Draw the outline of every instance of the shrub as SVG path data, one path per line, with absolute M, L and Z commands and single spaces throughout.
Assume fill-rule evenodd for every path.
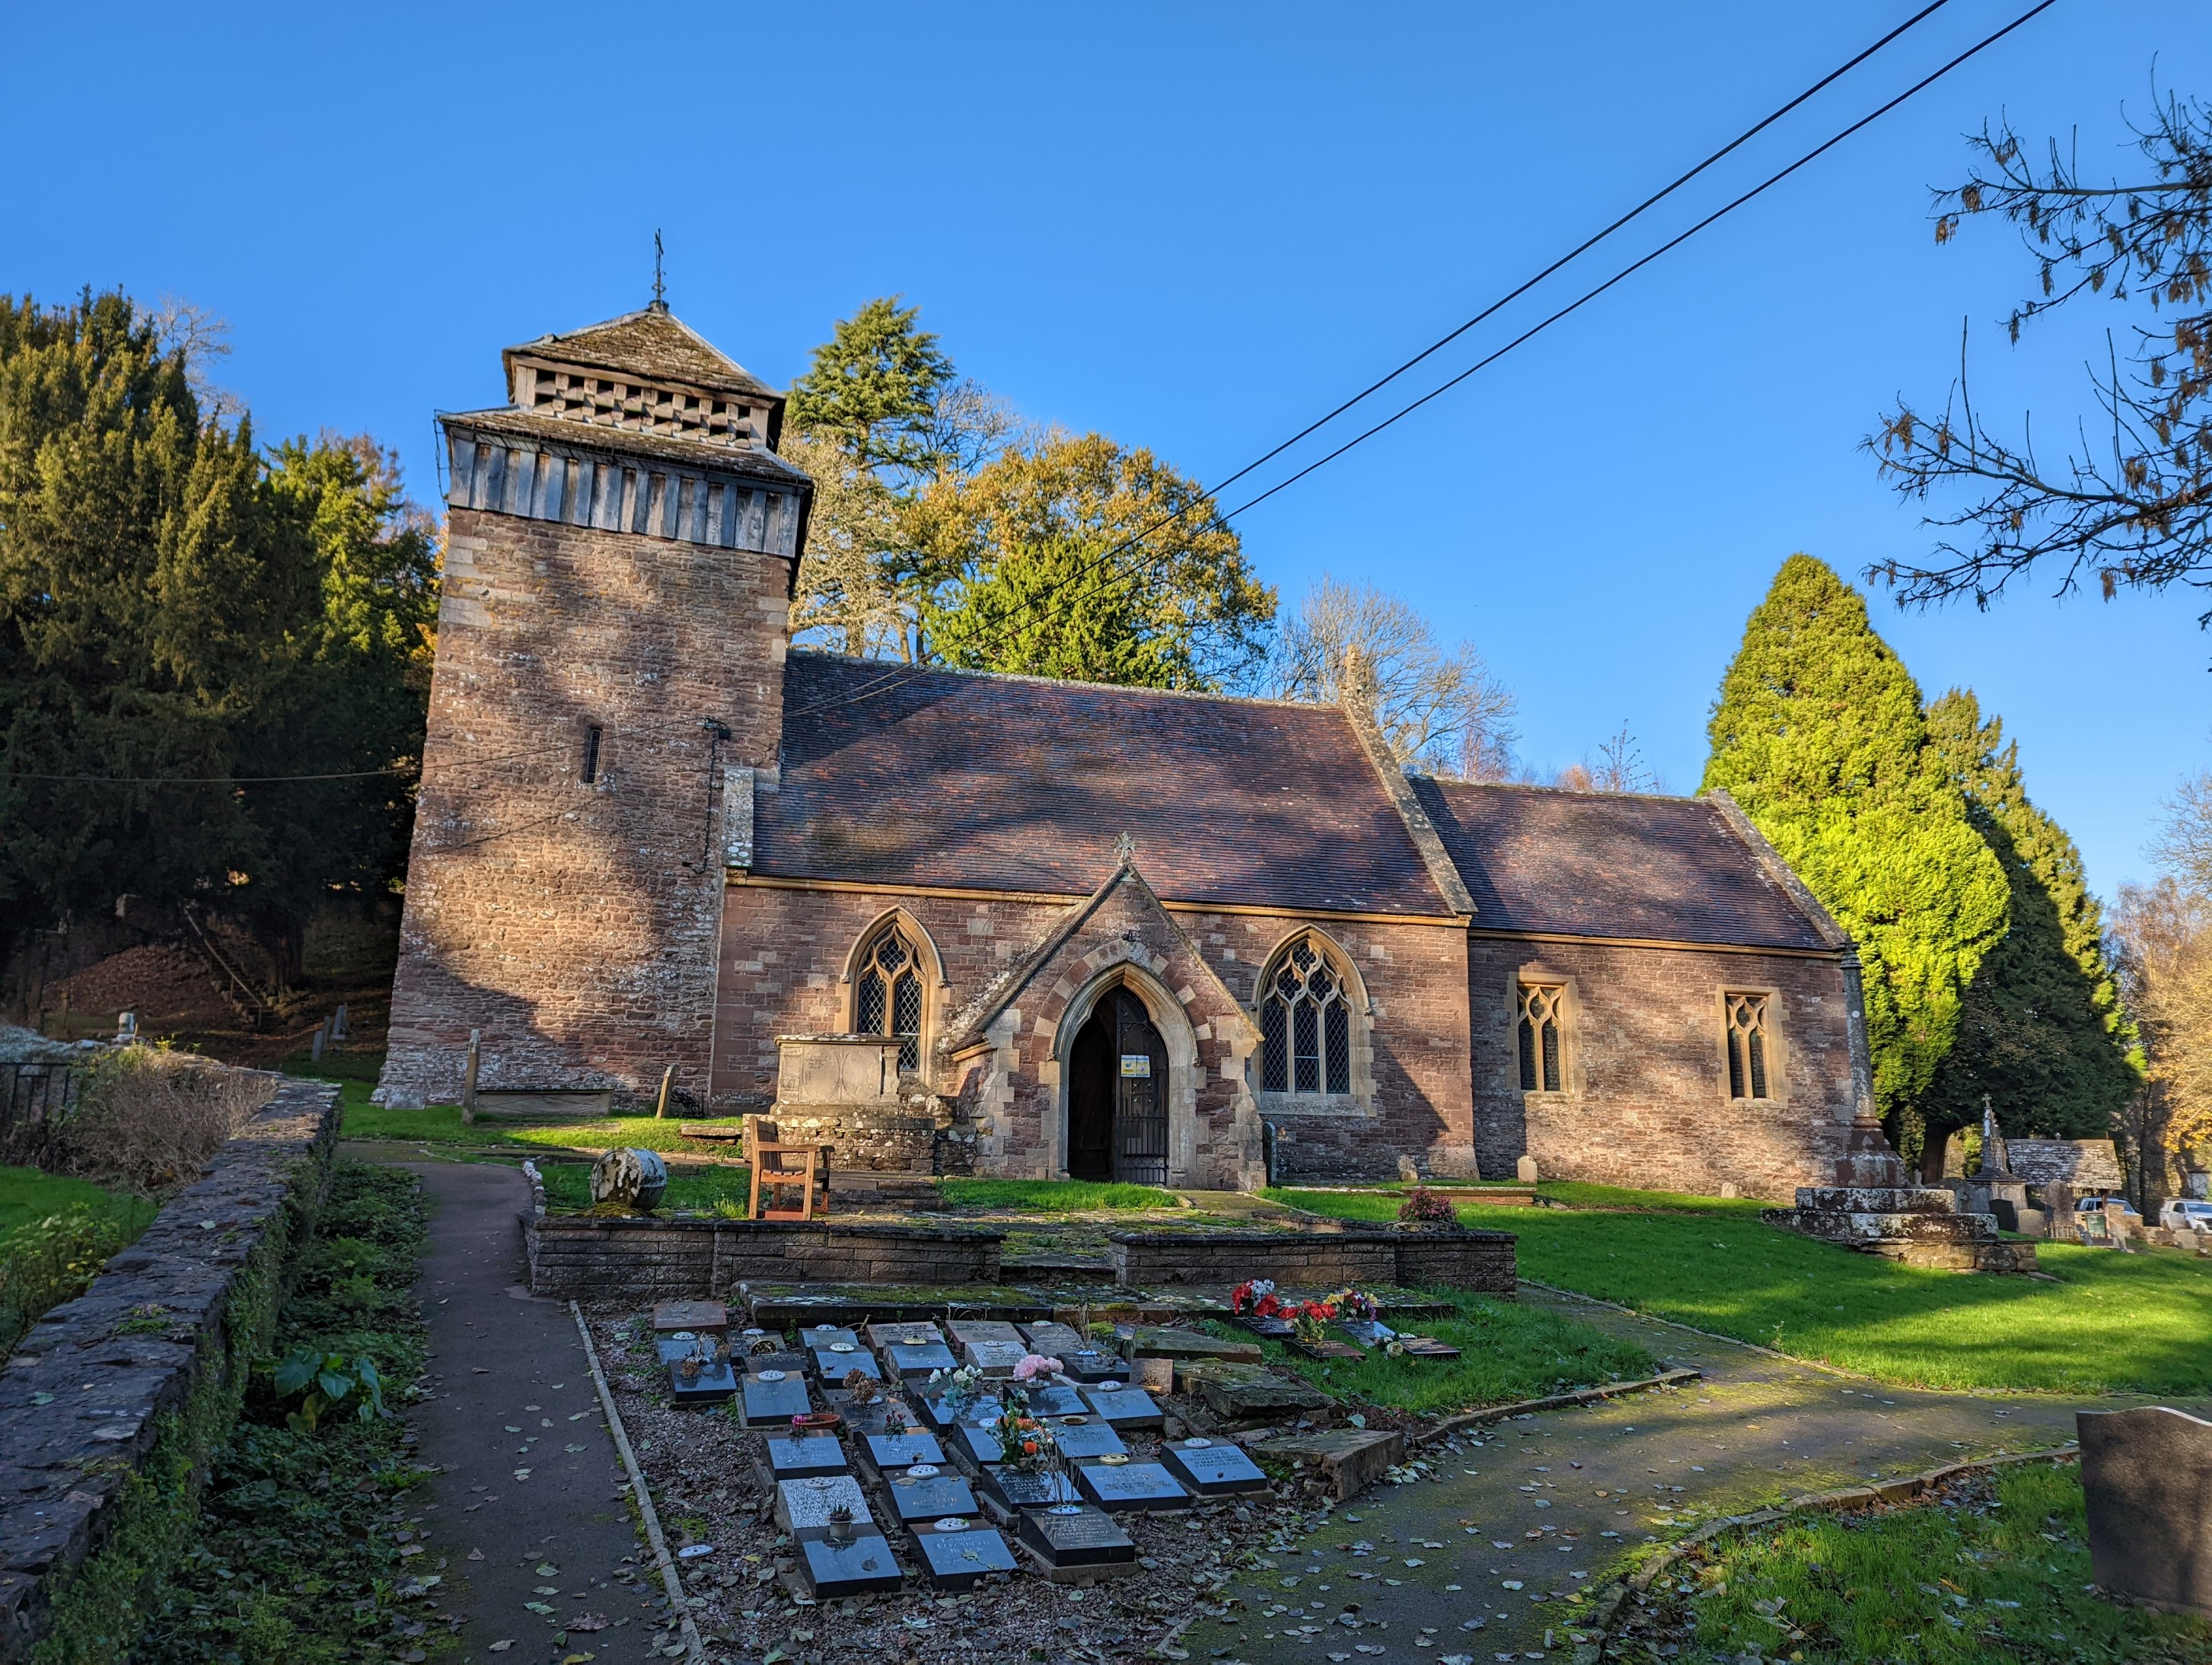
M 1398 1220 L 1404 1222 L 1449 1224 L 1456 1220 L 1456 1213 L 1453 1203 L 1448 1196 L 1417 1185 L 1403 1198 L 1397 1213 Z
M 142 1045 L 106 1051 L 91 1065 L 64 1135 L 70 1168 L 89 1178 L 149 1196 L 188 1184 L 200 1177 L 222 1144 L 236 1135 L 275 1093 L 276 1081 L 270 1075 L 233 1069 L 188 1054 Z

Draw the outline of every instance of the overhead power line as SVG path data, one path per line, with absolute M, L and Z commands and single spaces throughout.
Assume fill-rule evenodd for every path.
M 1447 391 L 1784 180 L 2050 9 L 2057 0 L 2043 0 L 1778 172 L 1607 279 L 1451 378 L 1276 484 L 1217 517 L 1225 524 L 1320 469 Z M 1390 382 L 1632 219 L 1938 9 L 1931 4 L 1607 228 L 1443 338 L 1254 463 L 1225 477 L 1221 486 L 1239 480 Z M 1218 485 L 1196 500 L 1128 536 L 1073 572 L 1020 603 L 999 622 L 1002 630 L 1050 597 L 1102 568 L 1152 534 L 1183 518 L 1220 490 Z M 1108 577 L 1101 584 L 1121 582 L 1141 576 L 1169 558 L 1163 551 Z M 1056 617 L 1062 608 L 1056 607 L 1042 617 Z M 1094 585 L 1073 597 L 1092 593 L 1102 585 Z

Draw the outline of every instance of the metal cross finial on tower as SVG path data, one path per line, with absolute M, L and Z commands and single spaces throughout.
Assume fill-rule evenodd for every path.
M 665 312 L 668 310 L 665 301 L 665 284 L 663 275 L 663 261 L 664 252 L 661 233 L 657 227 L 654 235 L 655 259 L 655 270 L 653 284 L 653 298 L 650 305 L 650 310 Z

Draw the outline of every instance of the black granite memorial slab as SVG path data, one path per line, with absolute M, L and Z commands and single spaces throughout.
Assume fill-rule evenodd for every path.
M 684 1331 L 676 1336 L 657 1338 L 655 1343 L 658 1358 L 662 1365 L 672 1365 L 686 1357 L 696 1357 L 704 1359 L 713 1358 L 717 1349 L 714 1338 Z
M 959 1405 L 943 1394 L 917 1393 L 914 1400 L 923 1420 L 928 1426 L 941 1431 L 963 1424 L 975 1425 L 994 1421 L 1002 1414 L 1003 1402 L 994 1396 L 975 1397 Z
M 1138 1389 L 1100 1387 L 1085 1390 L 1085 1396 L 1094 1413 L 1118 1430 L 1152 1431 L 1164 1427 L 1164 1412 L 1146 1391 Z
M 1271 1315 L 1247 1314 L 1237 1317 L 1237 1322 L 1251 1333 L 1266 1338 L 1282 1339 L 1290 1336 L 1295 1329 L 1290 1321 Z
M 1190 1507 L 1193 1497 L 1163 1464 L 1157 1462 L 1132 1462 L 1118 1465 L 1094 1462 L 1078 1464 L 1075 1472 L 1079 1487 L 1089 1499 L 1108 1511 L 1168 1512 Z
M 770 1434 L 766 1442 L 770 1475 L 775 1480 L 799 1479 L 847 1473 L 848 1461 L 843 1445 L 835 1434 Z
M 873 1518 L 860 1482 L 850 1473 L 777 1481 L 775 1516 L 778 1525 L 795 1535 L 810 1528 L 827 1529 L 832 1525 L 832 1511 L 841 1506 L 849 1511 L 849 1523 L 857 1529 L 872 1523 Z
M 956 1526 L 952 1517 L 921 1528 L 915 1533 L 916 1544 L 931 1583 L 942 1589 L 959 1590 L 969 1589 L 986 1573 L 1014 1571 L 1017 1565 L 1012 1551 L 997 1530 L 980 1523 L 964 1522 Z
M 919 1478 L 896 1473 L 886 1474 L 884 1491 L 898 1523 L 910 1527 L 945 1517 L 976 1514 L 978 1504 L 967 1481 L 957 1474 L 941 1473 Z
M 819 1601 L 862 1594 L 896 1591 L 902 1583 L 896 1559 L 886 1539 L 872 1530 L 855 1535 L 848 1543 L 837 1544 L 819 1535 L 811 1535 L 799 1541 L 801 1574 L 812 1596 Z
M 786 1374 L 775 1377 L 747 1376 L 743 1385 L 744 1423 L 750 1428 L 788 1424 L 793 1416 L 808 1414 L 811 1409 L 806 1383 L 802 1377 Z
M 1089 1384 L 1126 1380 L 1130 1373 L 1129 1363 L 1118 1355 L 1094 1349 L 1084 1349 L 1061 1354 L 1065 1374 L 1075 1382 Z
M 988 1376 L 1008 1378 L 1027 1354 L 1027 1348 L 1020 1342 L 985 1341 L 963 1343 L 961 1348 L 964 1362 L 975 1365 Z
M 1087 1414 L 1089 1408 L 1079 1391 L 1073 1386 L 1047 1383 L 1030 1385 L 1027 1389 L 1027 1408 L 1030 1414 L 1042 1418 L 1054 1418 Z
M 880 1380 L 882 1373 L 875 1359 L 867 1353 L 855 1351 L 842 1352 L 817 1348 L 811 1353 L 811 1362 L 816 1373 L 824 1382 L 842 1382 L 848 1374 L 856 1370 L 869 1379 Z
M 728 1364 L 702 1365 L 696 1375 L 687 1377 L 676 1365 L 669 1366 L 672 1402 L 678 1405 L 705 1405 L 726 1402 L 738 1392 L 738 1382 Z
M 1183 1442 L 1163 1444 L 1160 1453 L 1161 1464 L 1193 1493 L 1203 1497 L 1266 1490 L 1269 1484 L 1267 1475 L 1246 1453 L 1231 1443 L 1196 1438 Z
M 1024 1346 L 1023 1338 L 1014 1323 L 999 1320 L 978 1319 L 956 1319 L 947 1324 L 953 1342 L 963 1346 L 987 1342 Z
M 1032 1350 L 1042 1355 L 1066 1359 L 1071 1353 L 1087 1351 L 1087 1344 L 1083 1336 L 1072 1327 L 1054 1321 L 1041 1321 L 1020 1327 L 1022 1335 Z
M 879 1470 L 886 1473 L 919 1464 L 941 1465 L 947 1460 L 937 1438 L 927 1433 L 917 1432 L 897 1436 L 872 1434 L 863 1436 L 863 1445 L 870 1462 Z
M 892 1345 L 914 1346 L 942 1345 L 945 1338 L 934 1323 L 924 1320 L 895 1323 L 872 1323 L 864 1327 L 863 1335 L 868 1347 L 879 1353 Z
M 947 1432 L 946 1437 L 957 1460 L 971 1468 L 980 1468 L 982 1465 L 1000 1463 L 1004 1461 L 1006 1454 L 1000 1442 L 994 1432 L 988 1428 L 961 1423 Z
M 825 1386 L 821 1396 L 826 1408 L 839 1414 L 846 1430 L 857 1436 L 895 1432 L 891 1414 L 895 1408 L 910 1429 L 916 1419 L 904 1405 L 878 1396 L 873 1402 L 863 1404 L 841 1388 Z
M 883 1355 L 885 1363 L 893 1375 L 902 1380 L 918 1376 L 926 1377 L 933 1371 L 951 1371 L 957 1368 L 957 1363 L 950 1348 L 941 1342 L 930 1342 L 917 1346 L 894 1344 L 885 1349 Z
M 1133 1563 L 1136 1558 L 1135 1544 L 1108 1515 L 1090 1505 L 1072 1503 L 1022 1511 L 1018 1529 L 1019 1540 L 1054 1568 Z
M 982 1489 L 1010 1511 L 1038 1506 L 1080 1502 L 1080 1497 L 1073 1480 L 1064 1473 L 1041 1471 L 1013 1471 L 999 1464 L 986 1468 L 979 1479 Z
M 1396 1337 L 1398 1332 L 1377 1320 L 1347 1319 L 1341 1322 L 1340 1327 L 1352 1341 L 1370 1347 L 1382 1346 Z
M 1054 1421 L 1049 1425 L 1054 1444 L 1062 1456 L 1072 1462 L 1111 1456 L 1127 1456 L 1128 1448 L 1110 1425 L 1092 1416 Z
M 785 1351 L 745 1354 L 740 1361 L 747 1376 L 758 1376 L 772 1371 L 778 1371 L 788 1376 L 805 1376 L 812 1362 L 805 1353 Z

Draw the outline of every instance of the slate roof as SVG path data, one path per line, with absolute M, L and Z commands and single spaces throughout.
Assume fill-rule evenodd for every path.
M 781 401 L 781 396 L 665 311 L 647 308 L 575 331 L 551 334 L 505 350 L 503 362 L 510 362 L 514 354 L 525 353 L 559 363 L 633 373 L 647 379 L 661 378 L 766 401 Z
M 787 661 L 781 787 L 757 802 L 755 872 L 779 876 L 1088 895 L 1115 869 L 1117 839 L 1129 832 L 1144 876 L 1164 899 L 1322 911 L 1449 915 L 1406 828 L 1341 711 L 1328 706 L 1192 696 L 1097 685 L 951 672 L 798 651 Z
M 1476 903 L 1476 928 L 1739 946 L 1828 949 L 1817 928 L 1729 826 L 1718 807 L 1705 800 L 1424 780 L 1414 788 Z
M 614 451 L 691 469 L 754 476 L 793 488 L 811 485 L 811 476 L 776 453 L 758 445 L 704 445 L 696 439 L 542 415 L 503 406 L 474 411 L 439 413 L 439 421 L 477 432 L 538 442 L 552 446 Z

